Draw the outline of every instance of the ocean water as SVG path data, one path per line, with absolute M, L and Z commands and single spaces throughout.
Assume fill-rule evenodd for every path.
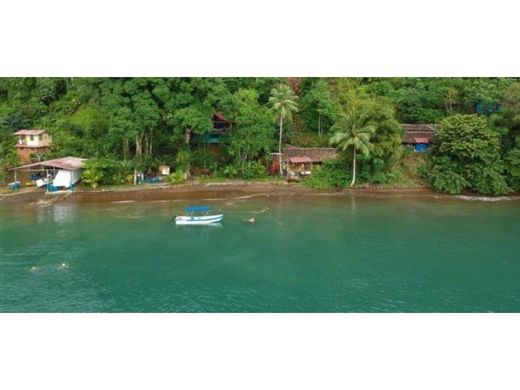
M 0 312 L 520 312 L 520 201 L 489 202 L 430 196 L 418 196 L 286 195 L 282 196 L 239 198 L 233 197 L 209 202 L 226 216 L 221 226 L 175 226 L 170 218 L 191 202 L 185 200 L 154 202 L 76 203 L 0 205 Z M 257 224 L 247 224 L 242 220 L 254 216 Z

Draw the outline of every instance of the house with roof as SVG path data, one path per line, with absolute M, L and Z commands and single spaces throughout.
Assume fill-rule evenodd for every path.
M 42 155 L 50 150 L 52 142 L 52 135 L 47 132 L 48 131 L 37 129 L 32 129 L 30 130 L 25 129 L 15 132 L 14 134 L 17 138 L 15 147 L 18 155 L 20 156 L 22 163 L 28 163 L 32 161 L 31 158 L 35 156 Z
M 314 168 L 323 164 L 324 161 L 337 158 L 338 154 L 335 148 L 321 148 L 317 147 L 313 148 L 296 147 L 292 146 L 287 146 L 283 149 L 282 158 L 282 167 L 285 174 L 289 179 L 299 179 L 311 175 Z M 270 170 L 272 172 L 276 172 L 279 170 L 278 159 L 278 154 L 274 154 Z
M 436 135 L 437 131 L 436 125 L 432 124 L 402 124 L 405 131 L 402 141 L 402 145 L 406 147 L 412 148 L 418 153 L 426 151 L 433 141 Z
M 14 173 L 15 182 L 21 182 L 21 180 L 34 182 L 37 187 L 45 188 L 49 191 L 54 191 L 62 189 L 71 189 L 81 178 L 81 173 L 87 160 L 82 158 L 69 156 L 60 158 L 22 165 L 11 169 Z
M 197 140 L 199 144 L 203 145 L 213 152 L 218 153 L 220 145 L 223 136 L 226 132 L 229 127 L 230 123 L 227 119 L 223 114 L 219 112 L 215 112 L 212 119 L 213 125 L 213 129 L 209 132 L 200 136 Z

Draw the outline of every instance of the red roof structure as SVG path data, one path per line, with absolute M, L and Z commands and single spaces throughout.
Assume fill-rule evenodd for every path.
M 311 163 L 312 163 L 312 159 L 310 157 L 304 156 L 297 156 L 293 157 L 290 157 L 289 160 L 290 163 L 298 164 Z
M 229 122 L 228 121 L 225 116 L 221 113 L 219 112 L 215 112 L 214 115 L 215 119 L 219 121 L 225 122 Z
M 417 137 L 415 138 L 414 139 L 416 144 L 429 144 L 429 142 L 428 138 L 422 137 Z

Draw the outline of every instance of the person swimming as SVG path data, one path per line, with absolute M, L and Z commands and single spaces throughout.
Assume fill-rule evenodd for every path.
M 30 269 L 31 272 L 38 272 L 39 270 L 39 268 L 35 266 L 32 266 Z
M 252 218 L 248 218 L 244 219 L 244 223 L 245 222 L 252 224 L 256 223 L 256 219 L 253 217 Z
M 63 263 L 57 268 L 60 270 L 64 270 L 69 269 L 69 265 L 65 263 Z

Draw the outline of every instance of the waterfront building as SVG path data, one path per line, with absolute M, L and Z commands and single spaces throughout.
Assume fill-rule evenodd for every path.
M 12 169 L 15 176 L 15 182 L 23 180 L 31 182 L 37 186 L 46 188 L 49 191 L 54 191 L 60 189 L 69 189 L 80 180 L 82 170 L 87 159 L 70 156 L 23 165 Z
M 288 146 L 283 149 L 282 160 L 282 164 L 283 170 L 287 178 L 296 180 L 311 175 L 314 167 L 322 165 L 324 161 L 339 157 L 335 148 L 307 148 Z M 278 166 L 278 156 L 276 155 L 272 162 Z M 271 171 L 277 171 L 271 167 Z

